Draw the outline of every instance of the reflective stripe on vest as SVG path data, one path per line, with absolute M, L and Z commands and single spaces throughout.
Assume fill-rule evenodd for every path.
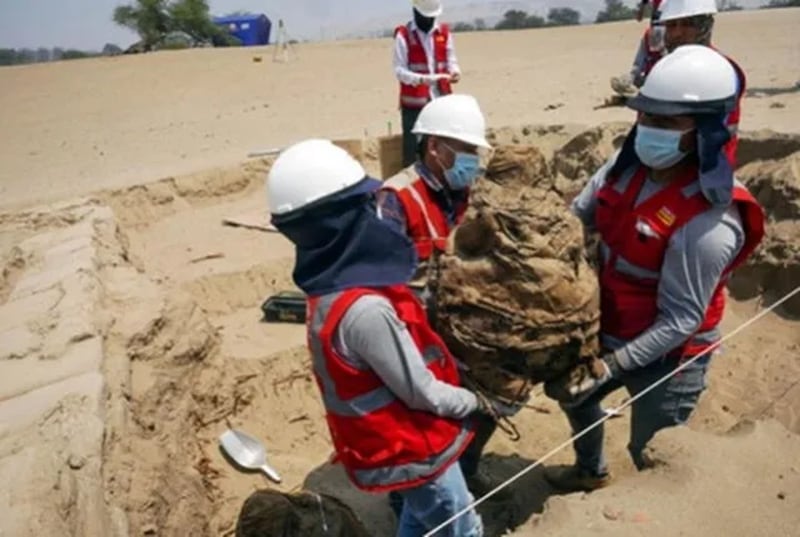
M 430 99 L 426 97 L 414 97 L 402 95 L 401 98 L 401 103 L 405 106 L 411 108 L 422 108 L 428 103 Z
M 646 168 L 640 167 L 634 174 L 624 173 L 620 179 L 629 178 L 628 184 L 611 176 L 598 193 L 598 203 L 596 211 L 596 226 L 601 235 L 600 253 L 603 267 L 601 271 L 602 329 L 604 335 L 619 340 L 629 340 L 635 338 L 655 322 L 658 314 L 657 300 L 661 266 L 670 238 L 674 232 L 710 206 L 702 194 L 696 170 L 676 179 L 671 185 L 640 203 L 637 199 L 647 174 Z M 733 198 L 739 210 L 745 235 L 745 242 L 737 256 L 726 269 L 713 295 L 697 332 L 673 353 L 687 356 L 704 350 L 719 338 L 717 327 L 722 315 L 725 301 L 724 288 L 731 271 L 749 256 L 763 237 L 764 220 L 762 211 L 753 197 L 739 184 L 734 187 Z
M 324 405 L 329 411 L 342 416 L 353 417 L 371 413 L 390 404 L 396 399 L 393 393 L 384 386 L 345 402 L 337 396 L 335 386 L 329 372 L 322 344 L 318 336 L 327 315 L 332 305 L 342 294 L 338 293 L 320 298 L 311 320 L 308 342 L 311 352 L 313 365 L 319 381 L 323 387 L 322 394 Z
M 312 329 L 309 336 L 309 344 L 315 369 L 324 388 L 323 397 L 326 408 L 339 415 L 349 417 L 355 417 L 373 412 L 387 406 L 397 400 L 393 393 L 384 386 L 347 401 L 340 399 L 336 394 L 336 389 L 328 370 L 323 348 L 321 342 L 317 336 L 333 303 L 340 297 L 341 293 L 320 297 L 311 322 Z M 444 357 L 441 349 L 434 346 L 428 346 L 420 352 L 427 366 Z
M 460 431 L 458 436 L 447 450 L 424 461 L 386 467 L 381 469 L 357 470 L 353 472 L 358 482 L 367 487 L 373 488 L 382 486 L 387 483 L 409 482 L 417 480 L 421 476 L 430 475 L 433 470 L 440 465 L 442 460 L 448 460 L 457 457 L 463 450 L 471 434 L 469 430 L 465 428 Z
M 383 188 L 395 191 L 405 213 L 407 228 L 409 236 L 416 246 L 420 262 L 427 260 L 433 253 L 434 249 L 444 250 L 450 231 L 447 219 L 439 206 L 432 198 L 427 185 L 414 169 L 410 168 L 402 171 L 384 182 Z M 435 216 L 431 211 L 436 211 Z
M 438 240 L 447 237 L 442 237 L 434 225 L 425 202 L 421 197 L 417 189 L 410 185 L 407 190 L 421 211 L 423 215 L 429 233 L 429 237 L 433 240 Z
M 410 22 L 408 25 L 396 27 L 395 35 L 401 35 L 406 42 L 407 48 L 407 67 L 411 72 L 422 75 L 437 74 L 449 74 L 447 52 L 447 45 L 450 33 L 449 27 L 443 24 L 433 32 L 433 58 L 428 58 L 427 53 Z M 431 88 L 426 84 L 413 85 L 400 83 L 400 103 L 403 108 L 422 109 L 431 99 Z M 452 93 L 452 86 L 448 78 L 443 78 L 436 81 L 435 85 L 440 95 L 447 95 Z M 430 72 L 432 62 L 434 73 Z
M 466 422 L 438 417 L 427 412 L 410 409 L 389 390 L 372 370 L 352 364 L 336 353 L 333 343 L 338 324 L 350 306 L 363 296 L 371 295 L 384 296 L 392 301 L 401 320 L 406 322 L 412 336 L 430 370 L 443 382 L 457 384 L 458 376 L 454 361 L 424 320 L 424 312 L 408 288 L 400 287 L 381 290 L 356 289 L 309 299 L 308 342 L 316 379 L 320 386 L 328 423 L 337 455 L 356 486 L 365 490 L 382 491 L 406 488 L 419 485 L 441 473 L 463 452 L 472 435 Z M 385 440 L 385 444 L 375 445 L 376 440 Z M 421 319 L 423 327 L 414 319 Z
M 661 274 L 640 266 L 638 266 L 628 261 L 620 255 L 617 255 L 614 264 L 614 269 L 620 273 L 639 280 L 656 282 L 660 280 Z M 721 336 L 717 327 L 710 330 L 694 334 L 690 339 L 688 344 L 693 347 L 710 345 L 716 342 Z M 599 245 L 601 254 L 601 259 L 605 261 L 610 258 L 610 248 L 601 240 Z

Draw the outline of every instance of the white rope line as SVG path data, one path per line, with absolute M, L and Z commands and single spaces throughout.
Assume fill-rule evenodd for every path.
M 628 407 L 641 398 L 672 378 L 705 355 L 717 349 L 721 344 L 730 339 L 773 311 L 800 292 L 800 285 L 794 290 L 729 333 L 716 342 L 710 345 L 689 360 L 685 361 L 681 365 L 671 372 L 616 408 L 612 409 L 601 418 L 559 445 L 549 452 L 492 490 L 488 493 L 460 511 L 438 526 L 426 533 L 423 537 L 431 537 L 436 533 L 483 503 L 488 499 L 518 480 L 551 458 L 562 450 L 572 445 L 574 441 L 581 438 L 613 417 L 613 413 L 617 413 Z

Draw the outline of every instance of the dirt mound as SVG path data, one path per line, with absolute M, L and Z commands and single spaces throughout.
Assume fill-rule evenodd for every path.
M 534 145 L 550 160 L 554 151 L 562 146 L 579 133 L 586 129 L 582 125 L 523 125 L 522 126 L 494 128 L 487 131 L 487 139 L 493 146 L 516 145 Z
M 756 537 L 787 537 L 795 535 L 800 524 L 800 512 L 797 508 L 800 475 L 796 455 L 800 449 L 800 437 L 790 434 L 778 422 L 742 423 L 723 437 L 681 428 L 657 436 L 653 442 L 654 454 L 660 464 L 655 469 L 643 472 L 588 495 L 576 494 L 549 499 L 544 513 L 513 534 L 518 537 L 547 535 L 557 537 L 584 535 L 621 537 L 691 535 L 722 535 Z M 730 461 L 750 461 L 746 464 L 731 464 Z
M 453 238 L 452 252 L 441 257 L 439 283 L 434 285 L 437 327 L 451 350 L 469 366 L 475 380 L 489 392 L 512 400 L 527 394 L 532 384 L 559 376 L 579 359 L 596 353 L 599 312 L 596 276 L 584 259 L 582 226 L 552 187 L 545 158 L 533 147 L 499 147 L 484 179 L 475 190 L 472 206 Z
M 581 132 L 554 153 L 553 164 L 555 172 L 567 179 L 571 182 L 571 190 L 580 190 L 588 180 L 621 146 L 631 127 L 630 123 L 609 123 Z
M 138 185 L 127 188 L 100 192 L 96 196 L 97 201 L 112 208 L 120 224 L 126 227 L 148 225 L 158 220 L 193 207 L 200 207 L 221 202 L 221 198 L 228 198 L 245 195 L 263 187 L 264 180 L 273 160 L 269 158 L 250 160 L 232 168 L 220 168 L 183 176 L 173 177 L 150 183 Z
M 789 220 L 800 220 L 800 149 L 795 153 L 778 160 L 765 162 L 757 161 L 737 171 L 737 177 L 746 184 L 753 194 L 763 206 L 771 221 L 778 222 Z
M 768 228 L 766 236 L 762 244 L 745 266 L 736 272 L 730 284 L 732 293 L 741 298 L 749 298 L 763 293 L 767 301 L 777 300 L 795 289 L 800 282 L 800 151 L 777 161 L 756 161 L 739 170 L 736 176 L 745 183 L 764 208 L 768 218 Z M 800 296 L 795 296 L 782 307 L 783 313 L 800 318 Z
M 130 274 L 130 279 L 113 288 L 109 307 L 124 307 L 133 317 L 116 323 L 107 339 L 116 367 L 128 369 L 127 382 L 111 389 L 106 450 L 108 489 L 128 516 L 130 525 L 137 534 L 148 534 L 150 528 L 167 535 L 208 535 L 218 533 L 212 522 L 216 507 L 222 498 L 214 482 L 220 471 L 210 460 L 207 449 L 222 423 L 247 407 L 252 399 L 252 380 L 258 376 L 254 365 L 228 366 L 219 351 L 220 338 L 203 311 L 189 296 L 181 293 L 160 302 L 158 289 Z M 134 281 L 136 289 L 153 292 L 151 300 L 142 300 L 131 291 Z
M 767 129 L 763 130 L 741 133 L 737 153 L 737 165 L 741 168 L 755 161 L 770 161 L 782 159 L 800 150 L 800 134 L 778 133 Z

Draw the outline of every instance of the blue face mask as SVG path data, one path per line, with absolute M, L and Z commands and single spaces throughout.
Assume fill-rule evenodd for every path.
M 641 162 L 648 167 L 657 170 L 667 169 L 681 161 L 688 154 L 680 149 L 680 142 L 684 134 L 690 131 L 680 131 L 650 127 L 638 124 L 635 142 L 635 151 Z
M 480 162 L 480 158 L 478 155 L 456 151 L 445 145 L 454 154 L 455 158 L 452 167 L 444 170 L 444 175 L 451 189 L 456 190 L 463 190 L 473 186 L 483 171 Z

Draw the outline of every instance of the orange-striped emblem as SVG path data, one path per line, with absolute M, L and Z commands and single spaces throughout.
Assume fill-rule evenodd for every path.
M 676 215 L 667 207 L 662 207 L 656 214 L 657 218 L 664 224 L 669 227 L 670 227 L 675 223 L 676 219 Z

